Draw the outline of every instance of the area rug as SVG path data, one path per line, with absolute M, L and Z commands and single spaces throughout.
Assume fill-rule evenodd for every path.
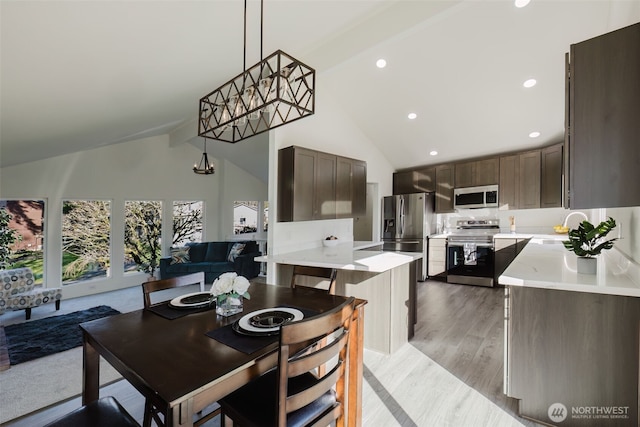
M 63 315 L 44 318 L 38 320 L 11 325 L 5 327 L 6 342 L 11 366 L 31 360 L 68 350 L 82 345 L 82 334 L 78 325 L 81 323 L 120 313 L 111 307 L 102 305 L 85 310 L 78 311 Z

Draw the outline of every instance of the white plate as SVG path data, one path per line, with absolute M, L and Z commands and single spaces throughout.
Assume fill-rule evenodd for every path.
M 289 321 L 297 321 L 302 319 L 304 315 L 301 311 L 293 308 L 285 307 L 275 307 L 255 311 L 247 314 L 241 318 L 238 322 L 239 327 L 244 330 L 250 332 L 257 332 L 266 333 L 270 332 L 279 331 L 280 325 L 273 327 L 268 328 L 262 327 L 255 327 L 250 323 L 250 319 L 254 316 L 261 314 L 266 313 L 273 311 L 278 311 L 290 313 L 295 317 Z
M 196 293 L 191 293 L 179 296 L 175 298 L 170 301 L 169 305 L 175 308 L 198 308 L 205 307 L 209 305 L 209 300 L 205 301 L 197 302 L 183 302 L 184 299 L 191 297 L 203 295 L 204 296 L 210 297 L 210 292 L 194 292 Z

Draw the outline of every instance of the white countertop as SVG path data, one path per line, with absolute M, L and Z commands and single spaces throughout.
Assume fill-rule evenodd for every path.
M 274 263 L 322 267 L 351 270 L 378 272 L 383 272 L 422 258 L 422 253 L 414 252 L 392 252 L 377 250 L 361 250 L 378 245 L 382 242 L 349 242 L 339 244 L 334 247 L 323 247 L 254 258 L 256 261 Z
M 580 274 L 576 272 L 577 256 L 562 245 L 561 239 L 533 238 L 520 253 L 499 278 L 499 283 L 505 285 L 606 294 L 624 296 L 640 297 L 640 267 L 626 258 L 615 249 L 603 251 L 598 258 L 598 269 L 596 275 Z
M 499 238 L 509 238 L 524 239 L 531 238 L 535 239 L 558 240 L 556 241 L 568 240 L 568 236 L 566 233 L 562 234 L 541 234 L 523 233 L 519 233 L 500 233 L 493 235 L 494 239 Z
M 567 240 L 568 238 L 567 234 L 546 234 L 524 233 L 498 233 L 493 236 L 494 239 L 499 238 L 524 239 L 531 238 L 535 238 L 553 240 Z M 452 233 L 442 233 L 429 236 L 430 239 L 437 239 L 448 238 Z
M 449 235 L 451 233 L 441 233 L 439 234 L 431 235 L 427 238 L 432 239 L 441 239 L 445 238 L 446 239 Z

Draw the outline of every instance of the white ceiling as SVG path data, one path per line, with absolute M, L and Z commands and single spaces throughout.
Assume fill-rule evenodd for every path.
M 320 90 L 325 90 L 338 100 L 353 121 L 383 153 L 396 169 L 546 145 L 562 140 L 564 113 L 564 54 L 571 44 L 640 21 L 640 0 L 553 1 L 534 0 L 524 9 L 515 8 L 511 0 L 477 1 L 341 0 L 265 0 L 264 54 L 281 49 L 313 67 L 322 75 Z M 158 1 L 150 0 L 0 1 L 1 70 L 0 89 L 0 166 L 6 166 L 165 133 L 202 145 L 194 138 L 199 98 L 242 71 L 242 0 Z M 259 1 L 249 0 L 247 66 L 259 61 Z M 538 80 L 538 85 L 528 90 L 521 83 L 531 76 Z M 389 62 L 385 69 L 377 69 L 374 62 L 382 56 Z M 534 129 L 542 133 L 535 141 L 527 136 Z M 416 121 L 406 119 L 410 110 L 418 114 Z M 233 157 L 233 150 L 226 146 L 224 155 Z M 437 150 L 440 156 L 430 157 L 428 151 Z

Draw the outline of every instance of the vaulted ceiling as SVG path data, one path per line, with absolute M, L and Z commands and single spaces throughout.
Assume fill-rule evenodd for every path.
M 572 44 L 640 21 L 640 2 L 633 0 L 566 1 L 534 0 L 525 8 L 516 8 L 511 0 L 472 1 L 346 0 L 264 0 L 264 55 L 279 48 L 317 69 L 324 89 L 338 100 L 352 120 L 397 169 L 546 145 L 562 139 L 564 124 L 564 55 Z M 11 165 L 166 133 L 202 146 L 193 138 L 199 98 L 241 72 L 243 44 L 243 1 L 237 0 L 166 1 L 24 0 L 0 2 L 1 45 L 0 108 L 0 166 Z M 247 66 L 259 61 L 259 1 L 248 1 Z M 537 85 L 527 90 L 521 83 L 535 77 Z M 374 65 L 377 59 L 385 58 L 388 65 L 381 70 Z M 541 133 L 535 140 L 528 136 L 533 130 Z M 417 118 L 409 121 L 407 113 L 415 111 Z M 233 150 L 226 147 L 224 156 L 233 156 Z M 436 158 L 428 154 L 433 150 L 440 152 Z

